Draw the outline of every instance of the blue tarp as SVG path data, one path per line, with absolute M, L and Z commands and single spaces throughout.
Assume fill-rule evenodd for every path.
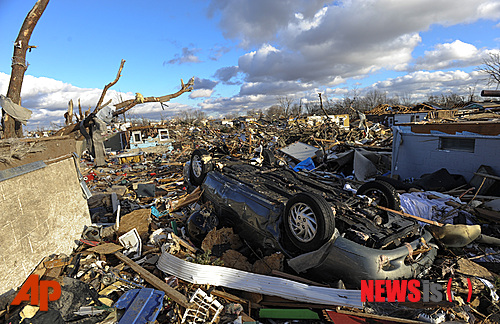
M 297 164 L 293 169 L 293 170 L 297 172 L 303 169 L 305 169 L 309 171 L 313 170 L 315 167 L 313 160 L 310 157 L 306 159 Z

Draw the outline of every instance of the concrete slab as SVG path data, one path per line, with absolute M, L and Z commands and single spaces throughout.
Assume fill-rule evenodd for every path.
M 79 182 L 76 168 L 73 158 L 68 158 L 44 167 L 0 182 L 0 295 L 10 289 L 19 287 L 42 259 L 49 255 L 63 253 L 69 255 L 75 246 L 74 241 L 79 239 L 85 225 L 90 225 L 90 216 L 86 200 Z

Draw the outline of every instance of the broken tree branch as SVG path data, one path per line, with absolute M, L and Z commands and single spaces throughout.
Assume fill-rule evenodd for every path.
M 181 89 L 175 93 L 157 97 L 151 97 L 143 98 L 140 93 L 136 93 L 136 98 L 124 101 L 114 106 L 118 109 L 113 114 L 114 117 L 124 113 L 140 103 L 155 102 L 166 102 L 181 95 L 182 93 L 193 91 L 194 80 L 193 76 L 186 85 L 181 78 Z M 90 111 L 90 106 L 88 111 L 85 112 L 85 116 L 81 116 L 80 121 L 84 122 L 85 127 L 88 127 L 91 118 L 103 107 L 109 104 L 110 100 L 105 105 L 101 105 L 104 97 L 107 90 L 118 81 L 125 60 L 122 60 L 117 76 L 114 81 L 105 86 L 100 99 L 96 108 L 91 114 Z M 57 131 L 55 136 L 67 135 L 80 129 L 80 123 L 74 123 L 76 124 L 69 125 Z M 81 114 L 80 100 L 79 102 L 80 116 Z
M 96 112 L 102 108 L 108 105 L 112 102 L 112 99 L 109 99 L 106 103 L 102 105 L 97 107 L 95 111 Z
M 132 260 L 125 256 L 120 252 L 116 252 L 114 255 L 119 259 L 132 268 L 136 272 L 145 280 L 157 289 L 164 291 L 171 299 L 183 307 L 189 308 L 191 305 L 188 299 L 182 294 L 178 291 L 168 285 L 163 281 L 136 263 Z
M 79 116 L 79 120 L 83 120 L 83 115 L 81 106 L 80 97 L 78 100 Z
M 108 89 L 118 82 L 118 81 L 121 76 L 121 72 L 124 66 L 124 63 L 127 62 L 123 59 L 122 58 L 121 63 L 119 69 L 116 76 L 115 80 L 107 84 L 104 88 L 101 94 L 101 96 L 96 106 L 96 108 L 94 111 L 94 113 L 96 113 L 102 108 L 101 105 L 104 99 L 106 93 Z M 107 105 L 102 105 L 104 106 L 108 105 L 106 104 Z
M 68 110 L 66 114 L 65 112 L 65 124 L 66 126 L 72 124 L 73 116 L 73 100 L 71 99 L 68 103 Z
M 193 90 L 194 80 L 193 76 L 186 85 L 181 78 L 181 89 L 175 93 L 159 97 L 155 97 L 151 96 L 152 97 L 141 98 L 141 100 L 135 99 L 130 99 L 122 102 L 114 106 L 118 109 L 113 113 L 113 116 L 117 116 L 124 113 L 132 108 L 136 105 L 140 103 L 155 102 L 166 102 L 172 99 L 177 97 L 186 92 L 189 92 Z

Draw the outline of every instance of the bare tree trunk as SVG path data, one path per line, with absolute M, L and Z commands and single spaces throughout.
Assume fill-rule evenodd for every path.
M 64 114 L 65 120 L 65 125 L 67 126 L 72 124 L 73 122 L 73 112 L 74 106 L 72 98 L 68 103 L 68 111 Z
M 30 46 L 29 41 L 32 33 L 38 21 L 48 4 L 49 0 L 38 0 L 26 17 L 14 45 L 14 49 L 12 61 L 12 68 L 7 95 L 14 103 L 21 104 L 21 89 L 25 72 L 27 68 L 26 57 L 26 52 L 37 46 Z M 2 121 L 4 132 L 4 138 L 18 137 L 22 137 L 22 124 L 18 121 L 15 120 L 4 111 Z
M 322 94 L 320 93 L 318 93 L 320 101 L 320 107 L 321 109 L 325 115 L 327 119 L 329 118 L 328 114 L 324 107 L 323 108 Z

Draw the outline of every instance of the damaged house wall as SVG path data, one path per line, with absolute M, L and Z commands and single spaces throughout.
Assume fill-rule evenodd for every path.
M 483 135 L 467 132 L 466 128 L 454 134 L 450 134 L 431 129 L 426 133 L 417 133 L 413 131 L 411 126 L 395 126 L 393 130 L 393 144 L 391 174 L 399 175 L 401 179 L 418 178 L 425 174 L 434 172 L 445 167 L 449 173 L 463 175 L 468 182 L 481 165 L 488 165 L 498 174 L 500 174 L 500 161 L 497 157 L 500 153 L 500 136 Z
M 44 257 L 56 253 L 63 253 L 70 255 L 75 244 L 75 240 L 78 240 L 85 225 L 90 225 L 90 217 L 88 207 L 79 182 L 74 159 L 70 157 L 48 165 L 40 161 L 20 167 L 2 171 L 0 175 L 0 210 L 4 211 L 0 215 L 0 276 L 1 280 L 0 294 L 21 285 L 31 272 Z M 15 176 L 21 169 L 23 174 Z
M 393 124 L 395 125 L 403 123 L 417 122 L 425 120 L 428 114 L 427 112 L 415 112 L 415 113 L 395 114 Z M 391 123 L 389 126 L 393 126 Z
M 127 129 L 130 133 L 130 149 L 139 149 L 158 146 L 167 146 L 168 149 L 171 150 L 172 141 L 171 141 L 168 129 L 164 128 L 151 127 L 147 126 L 140 127 L 134 127 Z

